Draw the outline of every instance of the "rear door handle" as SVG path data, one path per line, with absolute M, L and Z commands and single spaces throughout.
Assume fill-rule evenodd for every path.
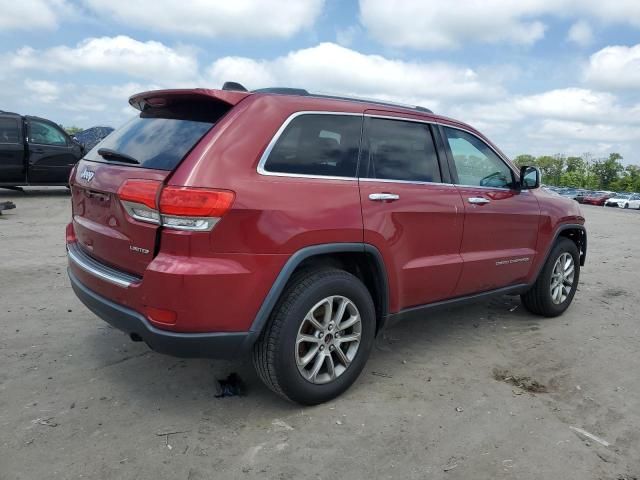
M 483 197 L 469 197 L 468 200 L 469 203 L 477 205 L 482 205 L 490 203 L 490 200 Z
M 388 202 L 399 200 L 400 196 L 398 194 L 386 193 L 373 193 L 369 195 L 369 199 L 373 201 L 377 201 Z

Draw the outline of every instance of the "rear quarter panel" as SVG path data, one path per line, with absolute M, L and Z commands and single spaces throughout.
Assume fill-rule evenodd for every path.
M 225 117 L 220 122 L 194 150 L 169 180 L 169 184 L 228 189 L 237 194 L 232 208 L 215 227 L 209 238 L 212 253 L 291 254 L 303 247 L 316 244 L 339 242 L 363 242 L 363 232 L 359 193 L 357 181 L 273 176 L 258 174 L 257 167 L 260 157 L 279 128 L 292 113 L 303 110 L 313 111 L 328 110 L 361 113 L 364 108 L 339 102 L 318 101 L 301 97 L 269 96 L 254 95 L 244 100 Z

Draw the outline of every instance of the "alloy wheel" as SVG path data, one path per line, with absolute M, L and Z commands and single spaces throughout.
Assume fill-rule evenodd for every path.
M 551 277 L 550 292 L 553 303 L 558 305 L 563 303 L 568 297 L 571 291 L 574 282 L 575 266 L 573 257 L 570 253 L 564 252 L 559 256 L 554 265 Z
M 362 322 L 360 314 L 355 304 L 345 296 L 331 296 L 325 298 L 314 305 L 305 316 L 300 326 L 296 339 L 295 350 L 296 364 L 301 375 L 308 381 L 315 384 L 325 384 L 333 381 L 345 372 L 355 357 L 359 349 L 362 330 Z

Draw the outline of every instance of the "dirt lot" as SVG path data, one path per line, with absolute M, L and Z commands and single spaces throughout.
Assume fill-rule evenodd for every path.
M 65 269 L 64 226 L 69 217 L 69 199 L 64 189 L 30 193 L 0 192 L 0 201 L 14 200 L 18 207 L 0 218 L 0 479 L 182 479 L 247 478 L 550 479 L 635 479 L 640 473 L 640 359 L 639 332 L 640 212 L 584 207 L 590 235 L 587 267 L 582 272 L 580 289 L 570 310 L 558 319 L 544 319 L 527 314 L 514 296 L 444 312 L 394 327 L 385 334 L 356 385 L 338 400 L 309 409 L 282 402 L 259 383 L 249 362 L 186 361 L 155 354 L 104 324 L 78 302 L 70 289 Z M 215 399 L 216 380 L 236 371 L 248 384 L 248 396 Z M 609 447 L 574 430 L 572 426 L 594 434 Z

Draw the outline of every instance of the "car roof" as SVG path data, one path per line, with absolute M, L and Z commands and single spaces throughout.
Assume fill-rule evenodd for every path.
M 301 110 L 309 110 L 312 105 L 315 110 L 321 111 L 325 109 L 329 111 L 362 112 L 369 110 L 380 110 L 401 115 L 409 115 L 415 119 L 457 127 L 470 132 L 488 143 L 505 158 L 509 158 L 499 148 L 480 132 L 470 125 L 456 119 L 434 113 L 426 107 L 407 105 L 383 100 L 313 93 L 301 88 L 277 87 L 264 88 L 251 91 L 246 90 L 243 86 L 235 82 L 226 82 L 222 89 L 208 89 L 204 88 L 159 90 L 142 92 L 131 96 L 128 101 L 133 107 L 142 110 L 147 103 L 152 104 L 154 100 L 162 98 L 186 99 L 207 98 L 216 100 L 233 106 L 249 97 L 255 98 L 264 96 L 275 97 L 282 97 L 283 101 L 294 104 L 299 102 Z
M 6 111 L 0 110 L 0 116 L 20 117 L 22 116 L 18 113 Z

